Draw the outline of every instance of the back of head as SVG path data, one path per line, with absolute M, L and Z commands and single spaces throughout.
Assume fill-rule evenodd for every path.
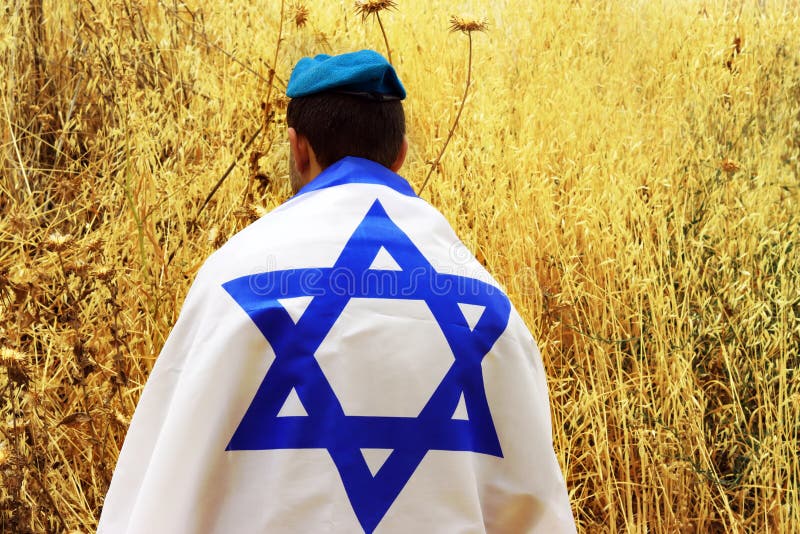
M 322 54 L 301 59 L 296 65 L 287 86 L 287 95 L 291 98 L 287 111 L 288 126 L 307 139 L 320 166 L 324 168 L 347 156 L 359 157 L 371 160 L 390 168 L 400 153 L 405 134 L 405 117 L 401 101 L 406 95 L 404 88 L 391 64 L 381 55 L 371 50 L 361 50 L 334 56 Z
M 324 169 L 347 155 L 369 159 L 390 168 L 400 151 L 405 133 L 405 117 L 401 100 L 379 100 L 346 93 L 324 92 L 290 99 L 287 111 L 287 123 L 301 135 L 307 138 L 316 156 L 318 162 Z

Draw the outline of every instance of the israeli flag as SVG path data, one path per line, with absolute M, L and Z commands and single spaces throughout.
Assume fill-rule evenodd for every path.
M 235 236 L 204 263 L 145 387 L 125 441 L 103 509 L 98 532 L 105 533 L 512 533 L 576 531 L 566 489 L 553 449 L 545 372 L 535 342 L 501 288 L 460 242 L 442 215 L 416 195 L 405 180 L 374 162 L 347 157 L 328 168 L 290 200 Z

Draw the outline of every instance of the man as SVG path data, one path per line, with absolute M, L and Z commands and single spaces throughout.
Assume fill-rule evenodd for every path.
M 503 291 L 459 241 L 444 218 L 397 175 L 407 151 L 402 103 L 405 91 L 391 66 L 377 52 L 361 52 L 301 59 L 287 87 L 291 177 L 296 196 L 231 239 L 203 265 L 145 387 L 123 447 L 100 520 L 100 532 L 348 533 L 353 532 L 567 532 L 575 530 L 565 486 L 552 446 L 545 375 L 535 343 Z

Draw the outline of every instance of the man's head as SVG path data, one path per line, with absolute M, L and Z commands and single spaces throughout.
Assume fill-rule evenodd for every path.
M 354 156 L 372 160 L 394 171 L 398 171 L 404 160 L 407 148 L 405 136 L 405 118 L 401 101 L 405 96 L 405 91 L 390 64 L 381 55 L 366 50 L 338 56 L 319 55 L 314 58 L 303 58 L 294 69 L 287 88 L 287 94 L 291 99 L 287 111 L 288 132 L 292 156 L 290 160 L 292 187 L 295 192 L 311 180 L 324 169 L 346 156 Z

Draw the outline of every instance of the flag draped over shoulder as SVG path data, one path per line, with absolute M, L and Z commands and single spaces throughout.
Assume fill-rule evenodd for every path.
M 205 262 L 188 294 L 178 320 L 149 377 L 127 435 L 102 512 L 99 533 L 202 532 L 247 533 L 568 532 L 575 530 L 563 479 L 553 450 L 545 373 L 534 341 L 503 291 L 460 242 L 442 215 L 415 195 L 406 181 L 376 163 L 347 157 L 327 169 L 289 201 L 239 233 Z

